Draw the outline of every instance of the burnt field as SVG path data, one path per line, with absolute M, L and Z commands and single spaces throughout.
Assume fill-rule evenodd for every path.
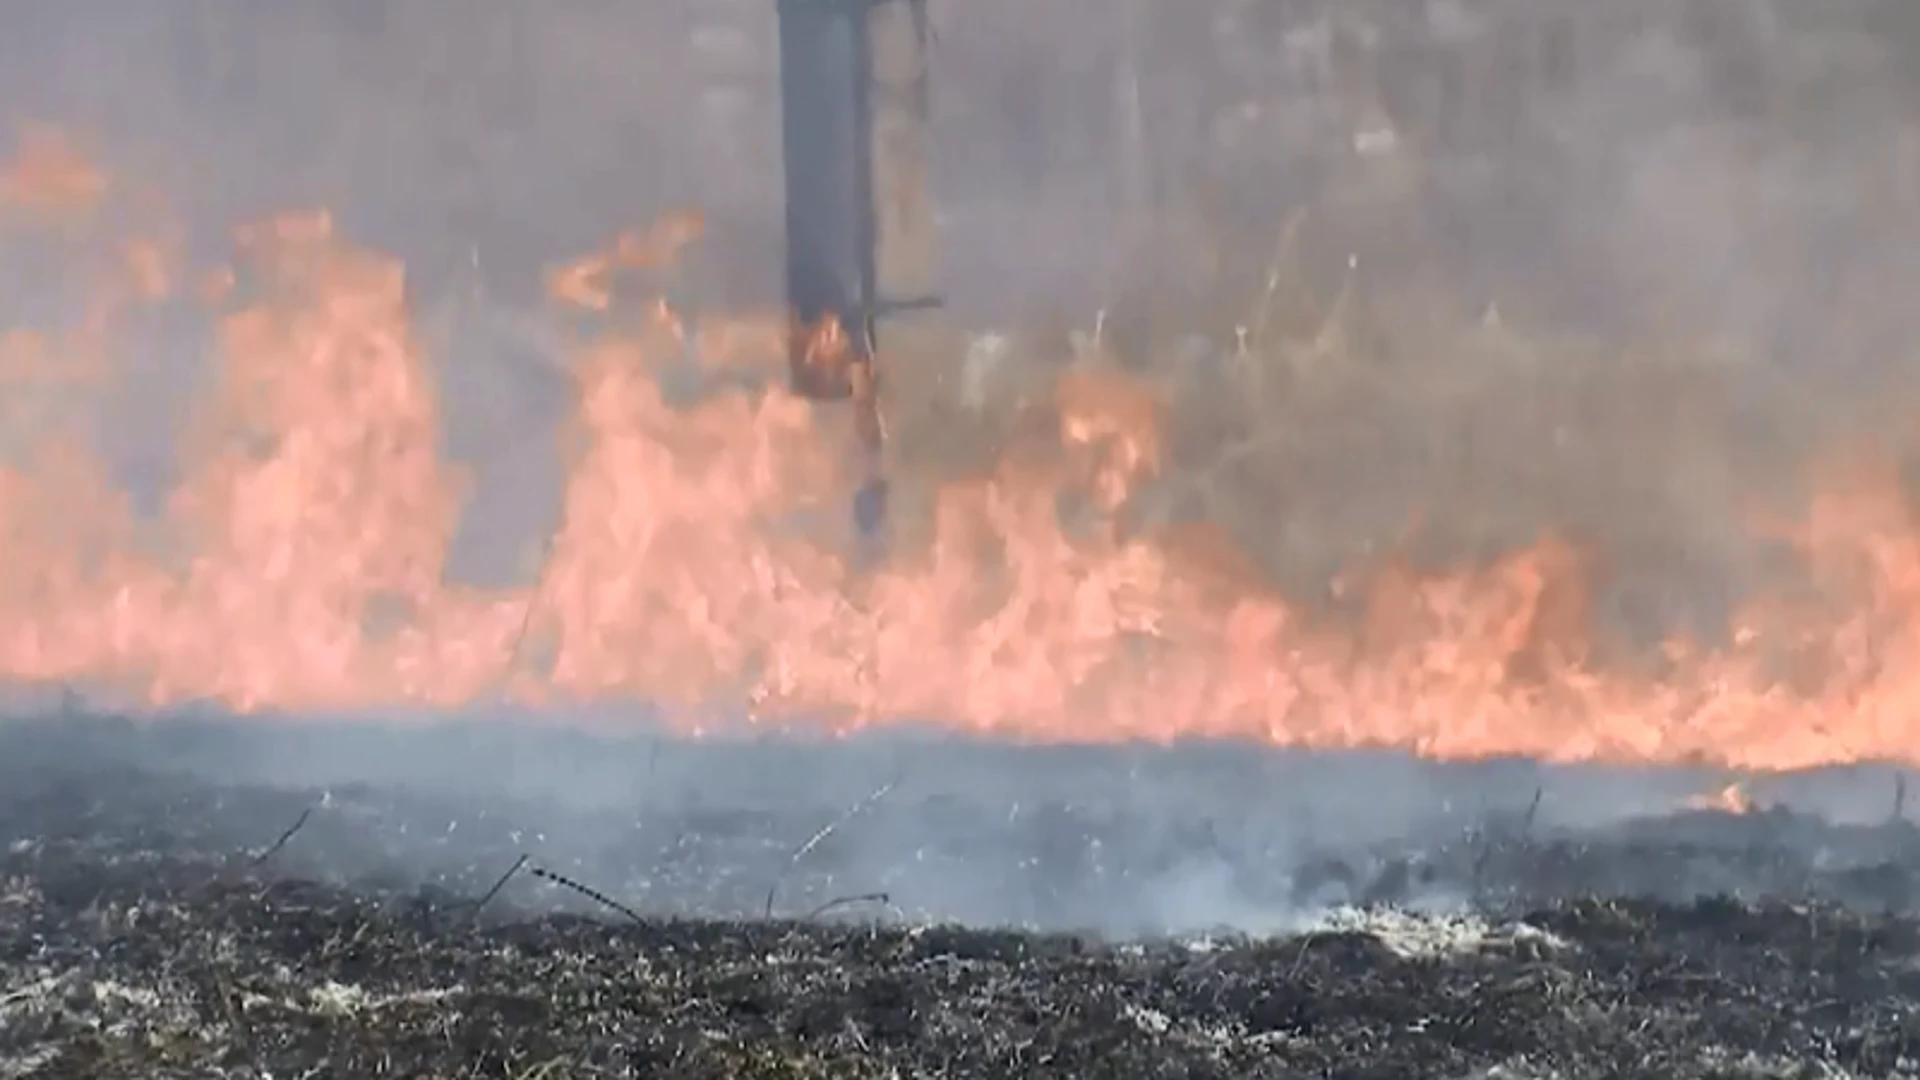
M 1500 763 L 1444 766 L 1385 755 L 1294 755 L 1223 747 L 1020 749 L 916 736 L 840 743 L 611 740 L 544 734 L 528 725 L 248 727 L 196 720 L 149 727 L 68 716 L 0 728 L 0 1076 L 995 1077 L 1618 1077 L 1913 1075 L 1920 1065 L 1919 841 L 1893 773 L 1861 769 L 1750 781 L 1748 814 L 1684 809 L 1685 797 L 1715 790 L 1721 776 Z

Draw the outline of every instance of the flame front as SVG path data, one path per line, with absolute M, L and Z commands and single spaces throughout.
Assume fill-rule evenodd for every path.
M 158 519 L 137 515 L 60 410 L 111 370 L 112 321 L 171 292 L 185 269 L 161 240 L 122 243 L 115 285 L 70 336 L 20 331 L 0 339 L 8 421 L 0 429 L 0 672 L 13 683 L 81 686 L 153 706 L 209 699 L 245 712 L 448 710 L 486 701 L 646 703 L 692 729 L 724 716 L 845 731 L 910 717 L 1008 738 L 1079 741 L 1228 737 L 1319 747 L 1394 746 L 1432 755 L 1711 762 L 1757 770 L 1866 758 L 1920 760 L 1920 541 L 1894 477 L 1859 470 L 1817 502 L 1795 536 L 1812 567 L 1847 603 L 1820 612 L 1777 602 L 1751 605 L 1729 647 L 1714 652 L 1675 643 L 1659 677 L 1605 669 L 1584 642 L 1582 570 L 1574 548 L 1551 541 L 1455 576 L 1378 575 L 1360 632 L 1338 631 L 1198 552 L 1220 550 L 1220 536 L 1132 536 L 1113 515 L 1160 465 L 1160 406 L 1152 389 L 1077 367 L 1056 386 L 1058 454 L 1007 457 L 992 474 L 940 490 L 926 539 L 876 568 L 856 569 L 798 521 L 836 503 L 837 443 L 811 405 L 765 386 L 720 392 L 689 408 L 669 405 L 653 368 L 692 347 L 707 366 L 782 369 L 786 328 L 746 322 L 689 336 L 663 307 L 645 332 L 579 343 L 563 520 L 530 587 L 490 590 L 449 584 L 446 566 L 466 480 L 438 454 L 438 392 L 409 320 L 401 266 L 342 244 L 325 214 L 282 219 L 241 235 L 238 272 L 204 278 L 220 305 L 217 376 L 181 452 L 185 470 Z M 0 182 L 0 205 L 64 227 L 106 184 L 56 140 L 42 137 Z M 554 277 L 561 298 L 593 310 L 613 305 L 605 276 L 687 242 L 685 221 Z M 1069 527 L 1057 504 L 1062 491 L 1084 493 L 1090 511 Z M 1821 675 L 1789 684 L 1779 673 L 1782 655 Z

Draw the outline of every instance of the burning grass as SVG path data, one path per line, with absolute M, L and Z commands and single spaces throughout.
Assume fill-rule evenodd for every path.
M 9 328 L 0 499 L 0 681 L 82 686 L 146 705 L 211 700 L 237 710 L 388 712 L 489 703 L 662 703 L 696 731 L 718 712 L 851 731 L 921 715 L 1019 742 L 1115 743 L 1220 736 L 1315 749 L 1386 745 L 1433 757 L 1714 762 L 1754 770 L 1914 755 L 1920 564 L 1901 437 L 1856 440 L 1857 428 L 1902 432 L 1915 395 L 1899 376 L 1809 405 L 1807 385 L 1734 345 L 1686 336 L 1635 354 L 1521 332 L 1494 307 L 1476 322 L 1392 287 L 1393 236 L 1445 207 L 1450 160 L 1420 158 L 1421 124 L 1374 116 L 1320 185 L 1344 196 L 1318 246 L 1346 271 L 1323 303 L 1290 252 L 1251 267 L 1237 217 L 1182 248 L 1148 236 L 1146 300 L 999 365 L 955 339 L 888 359 L 904 530 L 885 566 L 852 567 L 818 521 L 834 506 L 833 423 L 768 384 L 782 359 L 773 320 L 702 318 L 559 275 L 575 311 L 527 320 L 546 365 L 530 376 L 486 348 L 426 339 L 403 266 L 346 240 L 328 214 L 291 215 L 242 232 L 231 266 L 187 264 L 169 226 L 96 212 L 126 190 L 44 130 L 0 186 L 34 318 L 69 260 L 88 283 L 71 328 Z M 1915 840 L 1903 823 L 1848 830 L 1756 805 L 1735 785 L 1686 814 L 1599 834 L 1441 821 L 1432 837 L 1283 864 L 1266 848 L 1237 864 L 1255 900 L 1289 910 L 1322 892 L 1373 903 L 1270 939 L 1140 945 L 936 926 L 845 926 L 846 893 L 820 873 L 782 881 L 818 817 L 725 806 L 650 817 L 670 846 L 615 883 L 591 920 L 525 891 L 523 822 L 426 815 L 404 841 L 379 833 L 418 808 L 409 792 L 368 784 L 338 796 L 161 779 L 137 768 L 48 779 L 0 764 L 8 846 L 0 874 L 0 1074 L 31 1076 L 598 1076 L 1817 1076 L 1913 1074 Z M 1165 852 L 1126 848 L 1152 821 L 1072 804 L 957 812 L 926 799 L 887 809 L 891 828 L 968 821 L 957 862 L 1062 925 L 1165 870 Z M 555 521 L 513 585 L 475 586 L 450 570 L 469 479 L 441 450 L 453 398 L 497 378 L 512 406 L 478 441 L 495 451 L 525 430 L 524 383 L 559 384 L 569 410 Z M 206 392 L 148 513 L 93 446 L 111 380 L 174 317 L 212 327 Z M 1660 252 L 1777 216 L 1765 178 L 1784 175 L 1724 131 L 1690 130 L 1654 157 L 1739 212 L 1661 216 Z M 1905 292 L 1869 264 L 1835 278 L 1794 347 L 1843 368 L 1905 336 Z M 1128 331 L 1175 284 L 1215 303 L 1264 281 L 1204 339 Z M 1300 809 L 1248 799 L 1179 835 L 1203 847 L 1232 824 Z M 1493 914 L 1440 918 L 1394 908 L 1438 890 Z M 1864 207 L 1892 161 L 1864 162 L 1836 202 Z M 1287 110 L 1243 109 L 1249 144 L 1268 145 Z M 772 881 L 801 922 L 749 920 Z M 308 830 L 250 860 L 262 821 Z M 492 838 L 449 856 L 456 825 Z M 280 117 L 309 149 L 342 146 Z M 193 163 L 212 194 L 224 169 Z
M 581 324 L 548 374 L 568 384 L 557 520 L 526 583 L 476 586 L 450 572 L 468 478 L 441 450 L 446 395 L 484 355 L 435 351 L 419 334 L 403 266 L 349 242 L 324 212 L 244 229 L 213 310 L 212 377 L 179 449 L 179 475 L 150 515 L 137 512 L 67 407 L 74 388 L 27 379 L 8 398 L 26 454 L 1 476 L 0 673 L 12 680 L 100 688 L 141 707 L 207 699 L 244 711 L 443 709 L 503 698 L 521 703 L 650 702 L 693 731 L 721 716 L 847 731 L 917 715 L 994 736 L 1047 742 L 1224 737 L 1323 748 L 1389 745 L 1449 758 L 1511 752 L 1561 760 L 1712 761 L 1760 769 L 1911 755 L 1908 655 L 1920 634 L 1912 588 L 1920 556 L 1898 471 L 1884 455 L 1822 488 L 1788 528 L 1748 527 L 1731 443 L 1772 441 L 1778 401 L 1745 437 L 1718 411 L 1751 412 L 1701 363 L 1586 362 L 1498 325 L 1423 327 L 1420 365 L 1382 345 L 1388 325 L 1359 318 L 1350 287 L 1307 337 L 1288 338 L 1256 309 L 1232 351 L 1135 371 L 1094 332 L 1059 364 L 1019 363 L 1009 431 L 972 430 L 987 460 L 979 470 L 902 469 L 904 534 L 882 565 L 863 565 L 842 547 L 836 420 L 781 391 L 778 323 L 743 319 L 694 325 L 663 303 L 601 280 Z M 83 247 L 112 267 L 85 327 L 48 345 L 64 364 L 139 345 L 138 313 L 164 301 L 207 316 L 202 298 L 154 296 L 155 280 L 198 280 L 201 266 L 157 276 L 149 258 L 127 266 L 117 224 L 100 219 Z M 1708 635 L 1679 634 L 1662 602 L 1719 588 L 1679 565 L 1680 580 L 1622 589 L 1645 564 L 1734 564 L 1777 538 L 1796 574 L 1729 587 Z M 946 364 L 895 359 L 897 447 L 938 462 L 917 433 L 945 431 Z M 1607 648 L 1619 609 L 1641 634 L 1629 664 Z M 72 171 L 21 166 L 18 184 L 50 185 Z M 686 241 L 677 218 L 659 246 Z
M 1062 339 L 1009 346 L 889 333 L 885 365 L 899 529 L 884 561 L 847 550 L 844 417 L 783 392 L 785 319 L 697 310 L 660 264 L 692 242 L 690 216 L 549 273 L 553 308 L 522 319 L 493 310 L 478 282 L 433 282 L 476 302 L 423 318 L 422 274 L 355 229 L 352 209 L 279 216 L 243 229 L 221 250 L 151 209 L 167 201 L 37 129 L 0 185 L 23 322 L 71 314 L 74 325 L 9 336 L 0 497 L 0 680 L 82 688 L 128 708 L 210 701 L 241 712 L 389 712 L 489 704 L 659 706 L 686 732 L 727 724 L 857 731 L 914 717 L 1026 743 L 1232 738 L 1321 749 L 1388 746 L 1435 757 L 1715 763 L 1760 771 L 1915 754 L 1920 557 L 1906 478 L 1911 377 L 1829 386 L 1825 372 L 1886 346 L 1888 274 L 1870 258 L 1839 260 L 1795 347 L 1822 361 L 1772 357 L 1709 296 L 1695 322 L 1606 346 L 1544 331 L 1504 289 L 1457 284 L 1520 187 L 1597 193 L 1576 260 L 1657 279 L 1663 263 L 1588 246 L 1615 223 L 1695 230 L 1707 250 L 1746 251 L 1726 229 L 1780 218 L 1776 186 L 1822 190 L 1818 219 L 1872 217 L 1896 201 L 1901 154 L 1862 133 L 1849 175 L 1815 183 L 1812 145 L 1697 102 L 1641 135 L 1557 131 L 1587 78 L 1643 84 L 1640 30 L 1586 26 L 1571 10 L 1457 48 L 1410 24 L 1414 54 L 1355 60 L 1359 84 L 1212 103 L 1245 123 L 1192 165 L 1264 197 L 1218 221 L 1188 220 L 1184 179 L 1130 256 L 1153 273 Z M 1552 92 L 1492 95 L 1527 112 L 1449 139 L 1449 113 L 1480 111 L 1472 93 L 1435 112 L 1365 85 L 1390 70 L 1445 88 L 1461 64 L 1495 74 L 1510 49 Z M 1266 27 L 1304 78 L 1336 40 L 1376 41 L 1367 27 L 1306 12 Z M 1233 17 L 1207 48 L 1258 77 L 1279 49 L 1247 48 Z M 1178 285 L 1206 300 L 1205 335 L 1154 314 Z M 1547 61 L 1567 34 L 1595 44 L 1578 76 Z M 504 580 L 462 573 L 467 547 L 492 547 Z M 1278 152 L 1291 103 L 1322 114 Z M 165 437 L 104 450 L 135 420 Z M 1725 215 L 1683 213 L 1710 187 Z M 1773 46 L 1730 24 L 1732 51 Z M 1771 227 L 1755 249 L 1797 246 Z

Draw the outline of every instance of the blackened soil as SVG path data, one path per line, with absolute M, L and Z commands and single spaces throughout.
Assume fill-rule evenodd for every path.
M 444 837 L 480 828 L 401 786 L 322 792 L 231 782 L 117 761 L 60 764 L 16 740 L 0 771 L 0 1077 L 709 1077 L 716 1078 L 1007 1077 L 1823 1077 L 1920 1075 L 1920 928 L 1889 887 L 1846 892 L 1833 874 L 1905 880 L 1901 825 L 1877 827 L 1880 861 L 1825 871 L 1821 854 L 1865 842 L 1826 837 L 1807 819 L 1760 815 L 1722 824 L 1691 814 L 1575 840 L 1535 837 L 1531 820 L 1489 822 L 1457 858 L 1479 882 L 1479 899 L 1449 915 L 1413 915 L 1393 906 L 1294 916 L 1289 926 L 1261 937 L 1141 938 L 967 928 L 904 919 L 889 898 L 849 893 L 779 917 L 676 917 L 548 859 L 530 834 L 524 850 L 449 847 Z M 1853 902 L 1634 895 L 1632 866 L 1712 863 L 1731 875 L 1730 848 L 1753 873 Z M 730 821 L 775 854 L 747 867 L 758 905 L 770 873 L 808 874 L 783 828 L 810 839 L 819 823 L 776 828 L 752 813 L 731 820 L 709 807 L 708 828 Z M 1371 887 L 1385 895 L 1456 857 L 1372 856 Z M 683 876 L 730 871 L 714 864 L 676 869 Z

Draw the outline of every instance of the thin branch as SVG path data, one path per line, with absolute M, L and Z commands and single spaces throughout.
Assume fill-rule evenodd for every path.
M 504 874 L 499 877 L 489 890 L 474 902 L 471 918 L 477 920 L 485 907 L 495 899 L 498 895 L 529 861 L 529 856 L 523 853 Z
M 890 780 L 847 809 L 842 815 L 819 830 L 793 853 L 780 873 L 770 885 L 765 898 L 764 915 L 771 919 L 778 889 L 792 870 L 809 854 L 839 829 L 879 802 L 896 788 L 898 780 Z
M 313 814 L 313 809 L 310 805 L 301 813 L 296 821 L 280 835 L 272 845 L 250 860 L 248 864 L 249 868 L 258 868 L 282 850 L 307 823 Z
M 1523 838 L 1531 835 L 1543 797 L 1544 787 L 1537 785 L 1529 804 L 1521 819 L 1519 834 Z
M 805 914 L 802 921 L 811 921 L 837 909 L 863 904 L 891 905 L 890 893 L 884 892 L 873 892 L 832 898 Z
M 601 892 L 567 877 L 540 867 L 533 867 L 529 871 L 533 876 L 577 893 L 609 909 L 625 916 L 636 924 L 641 924 L 646 921 L 637 911 Z

